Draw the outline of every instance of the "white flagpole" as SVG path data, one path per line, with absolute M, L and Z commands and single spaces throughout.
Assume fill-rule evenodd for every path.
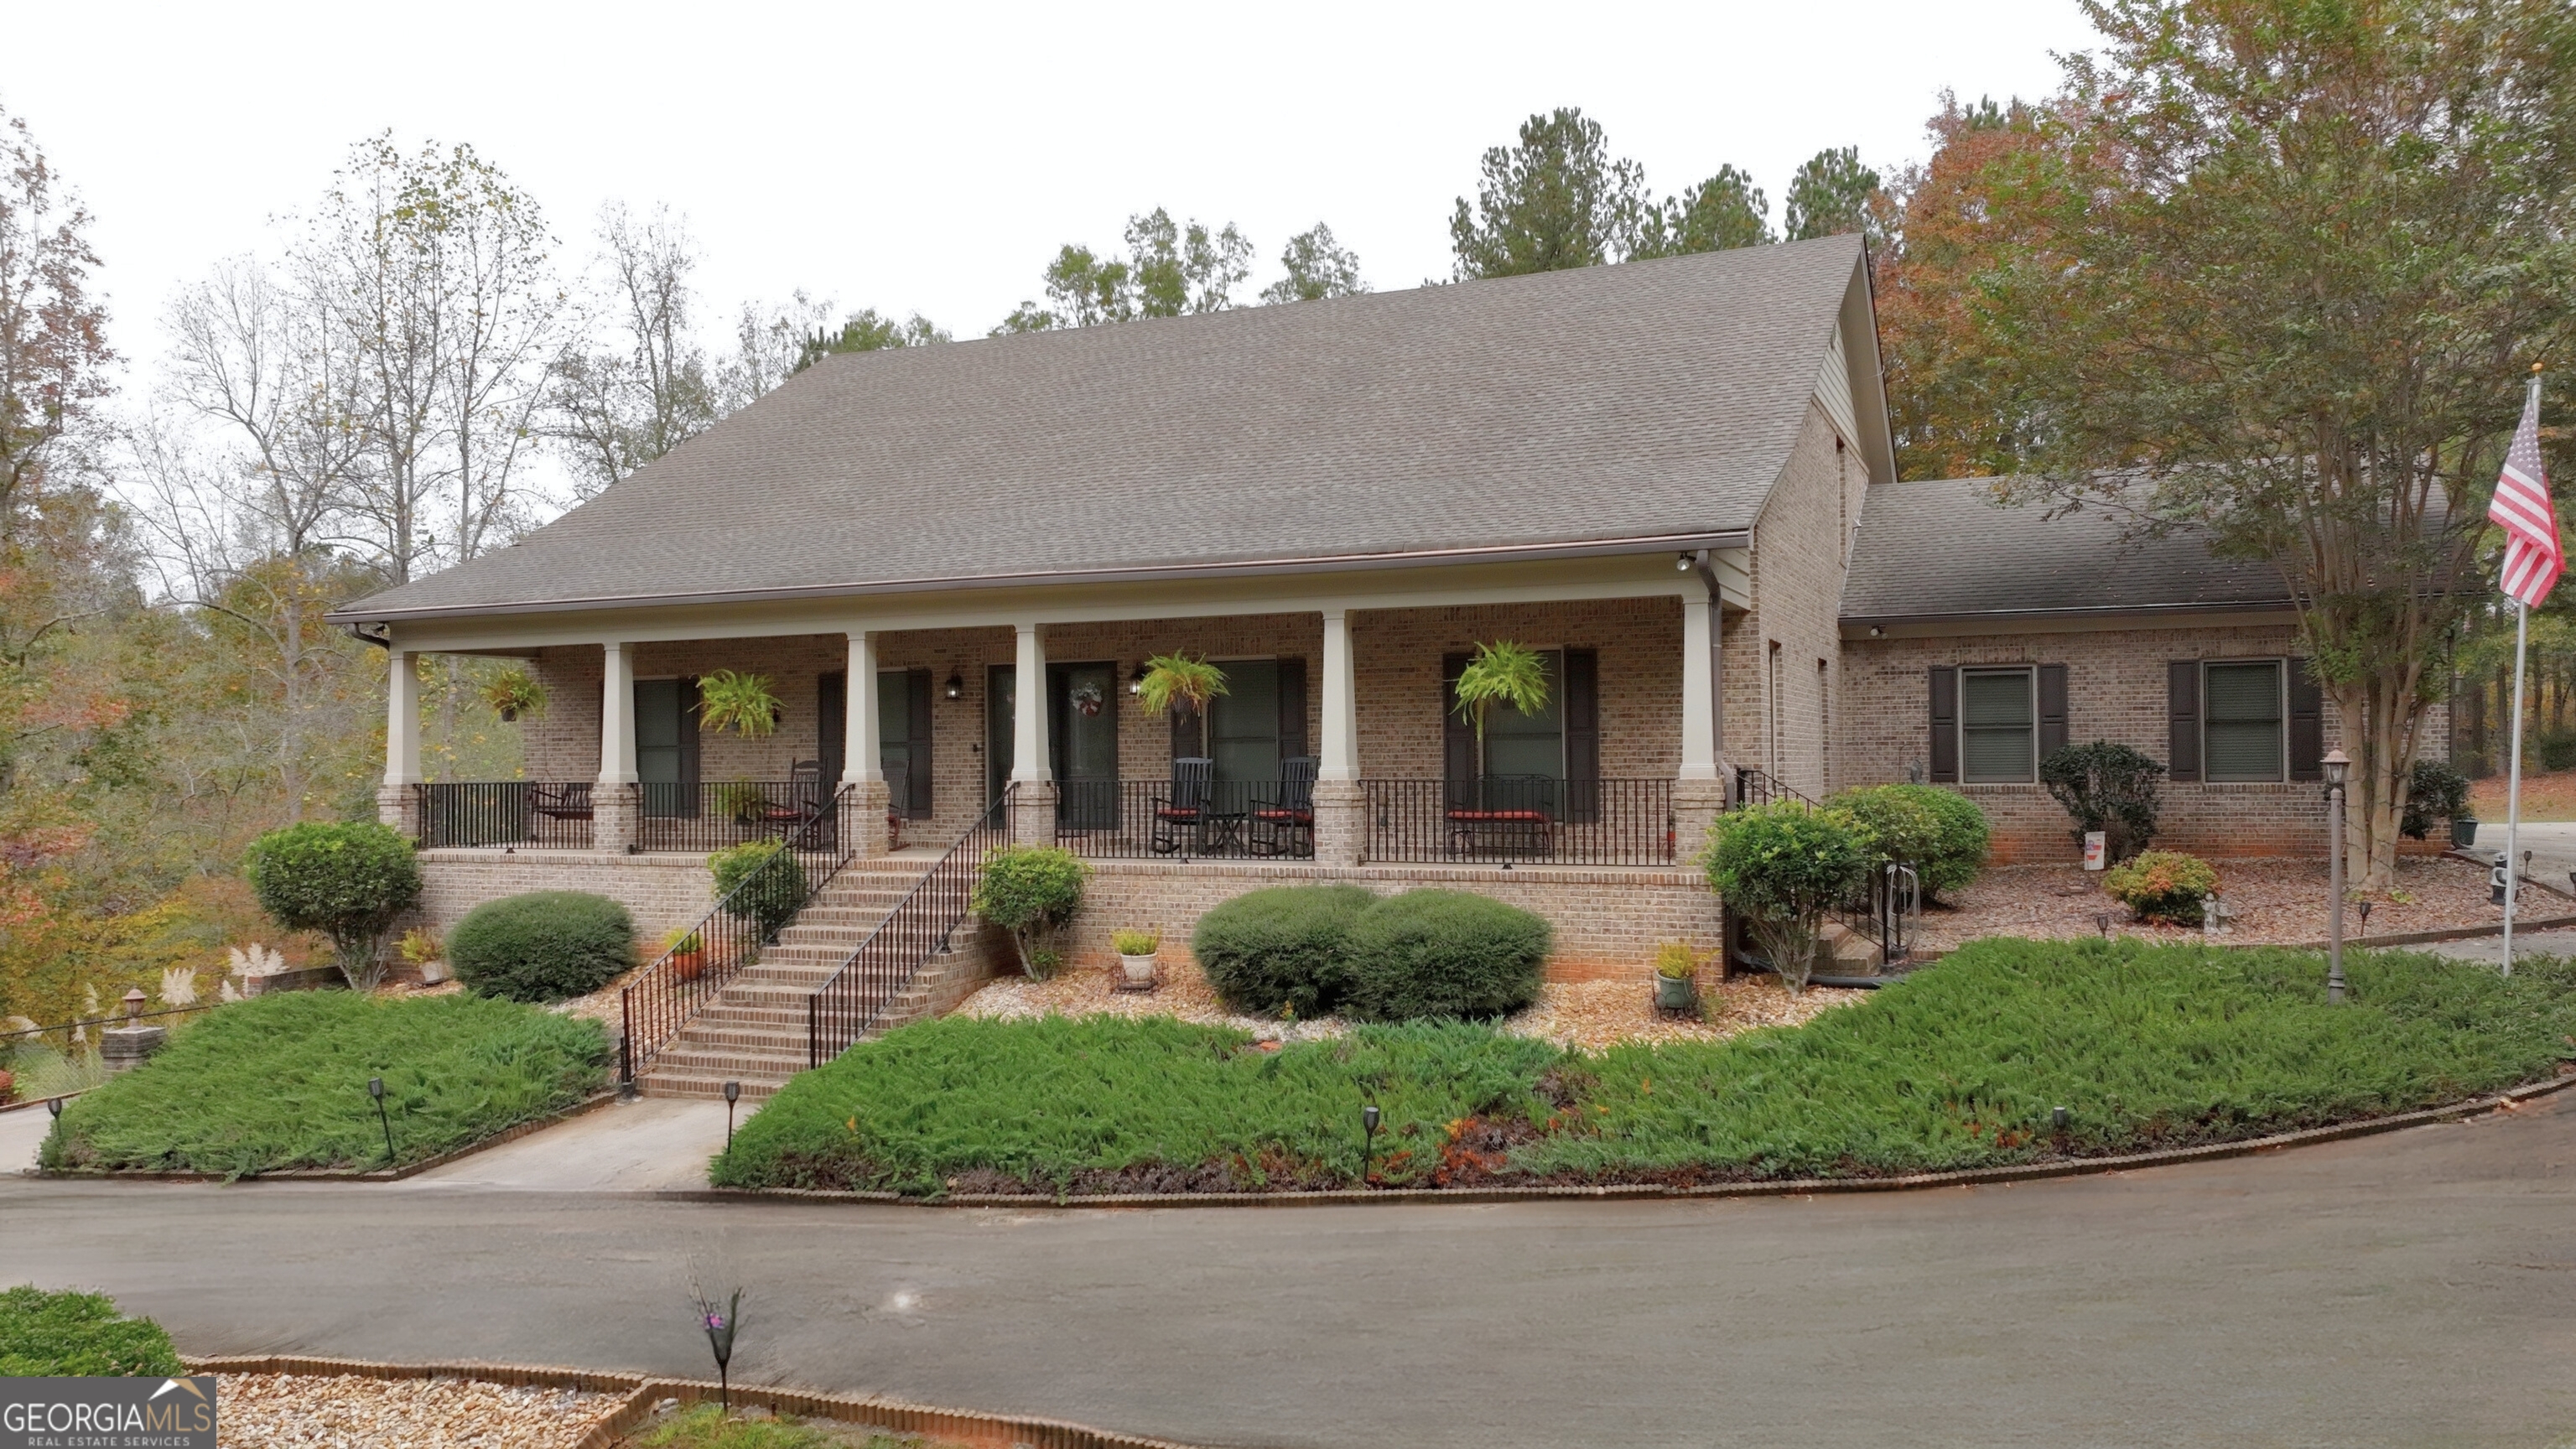
M 2528 607 L 2517 601 L 2517 626 L 2508 792 L 2508 827 L 2503 865 L 2505 873 L 2505 899 L 2502 941 L 2504 975 L 2509 977 L 2512 969 L 2513 932 L 2518 880 L 2518 797 L 2524 702 Z

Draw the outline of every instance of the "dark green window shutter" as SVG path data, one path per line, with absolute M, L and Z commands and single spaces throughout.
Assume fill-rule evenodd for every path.
M 1592 823 L 1600 818 L 1600 753 L 1598 655 L 1596 650 L 1569 648 L 1563 651 L 1562 713 L 1563 747 L 1566 770 L 1566 819 L 1576 823 Z
M 818 716 L 817 758 L 826 790 L 836 790 L 844 774 L 847 735 L 848 675 L 843 670 L 819 674 L 817 688 Z
M 1929 775 L 1933 783 L 1957 783 L 1959 779 L 1957 700 L 1958 694 L 1958 672 L 1956 666 L 1939 666 L 1929 670 Z
M 2196 660 L 2169 661 L 2168 672 L 2169 755 L 2168 778 L 2176 782 L 2198 782 L 2201 778 L 2200 662 Z
M 2294 781 L 2322 781 L 2324 744 L 2321 685 L 2311 671 L 2309 659 L 2287 660 L 2288 746 L 2289 778 Z
M 1471 656 L 1465 653 L 1443 654 L 1440 706 L 1442 712 L 1444 775 L 1448 805 L 1463 805 L 1473 799 L 1474 787 L 1480 773 L 1477 742 L 1473 727 L 1458 711 L 1455 685 Z
M 2069 742 L 2068 666 L 2062 664 L 2044 664 L 2037 667 L 2038 716 L 2038 758 L 2043 761 L 2054 751 L 2065 747 Z
M 1276 662 L 1277 724 L 1280 757 L 1284 759 L 1310 755 L 1308 733 L 1308 702 L 1306 660 L 1301 657 L 1280 657 Z
M 907 670 L 909 719 L 908 740 L 908 817 L 915 819 L 930 819 L 933 814 L 933 753 L 934 733 L 932 721 L 933 688 L 930 669 Z

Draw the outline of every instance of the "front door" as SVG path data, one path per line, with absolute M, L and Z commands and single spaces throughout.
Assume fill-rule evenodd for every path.
M 1108 829 L 1116 824 L 1117 739 L 1115 663 L 1050 665 L 1047 671 L 1050 762 L 1059 793 L 1059 817 L 1069 828 Z M 1017 707 L 1016 666 L 988 666 L 986 744 L 988 800 L 997 799 L 1008 787 L 1014 765 L 1014 718 Z
M 1059 792 L 1059 822 L 1071 829 L 1107 829 L 1117 825 L 1117 672 L 1115 663 L 1049 665 L 1050 748 Z

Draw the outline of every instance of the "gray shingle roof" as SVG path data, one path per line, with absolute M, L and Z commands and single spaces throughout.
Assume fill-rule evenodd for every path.
M 337 618 L 368 619 L 606 601 L 831 593 L 958 581 L 1722 533 L 1750 526 L 1794 442 L 1861 252 L 1848 237 L 1097 328 L 833 357 L 514 546 L 346 607 Z
M 2123 541 L 2120 518 L 2098 507 L 2051 519 L 2039 505 L 1997 506 L 1991 478 L 1892 483 L 1870 487 L 1840 610 L 1843 622 L 1860 624 L 1989 616 L 2288 607 L 2291 597 L 2277 569 L 2269 563 L 2213 558 L 2199 533 L 2178 533 L 2155 539 Z

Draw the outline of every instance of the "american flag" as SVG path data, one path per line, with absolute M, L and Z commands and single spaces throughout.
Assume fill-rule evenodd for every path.
M 2508 534 L 2500 582 L 2501 591 L 2526 607 L 2538 607 L 2548 596 L 2566 565 L 2538 440 L 2539 386 L 2535 377 L 2490 506 L 2489 519 Z

